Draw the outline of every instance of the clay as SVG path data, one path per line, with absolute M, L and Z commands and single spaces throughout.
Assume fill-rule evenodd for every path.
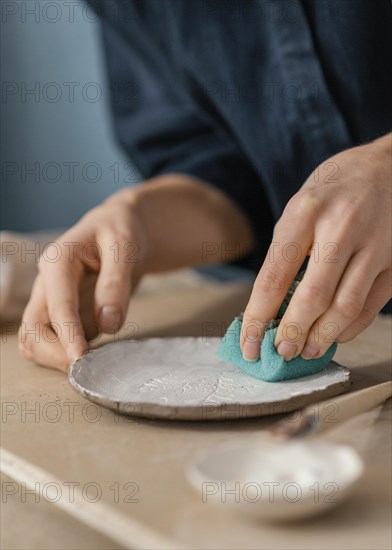
M 324 371 L 308 377 L 287 381 L 270 383 L 255 379 L 217 357 L 216 350 L 221 342 L 221 338 L 208 338 L 177 337 L 173 338 L 153 338 L 137 341 L 124 341 L 109 344 L 88 353 L 72 364 L 69 371 L 69 380 L 74 389 L 91 401 L 131 416 L 180 420 L 220 420 L 253 417 L 289 412 L 304 407 L 310 403 L 336 395 L 347 390 L 350 385 L 350 370 L 332 361 Z

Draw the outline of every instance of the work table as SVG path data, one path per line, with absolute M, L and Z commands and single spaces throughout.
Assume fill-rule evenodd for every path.
M 164 548 L 168 538 L 177 548 L 228 549 L 389 549 L 391 545 L 391 401 L 321 435 L 328 440 L 352 445 L 364 459 L 366 468 L 363 478 L 347 501 L 327 515 L 301 523 L 281 525 L 262 523 L 202 502 L 184 477 L 184 465 L 198 452 L 228 441 L 246 444 L 257 440 L 262 430 L 276 420 L 272 417 L 211 423 L 156 421 L 125 417 L 90 403 L 72 390 L 64 373 L 33 365 L 19 356 L 16 336 L 3 333 L 1 357 L 2 429 L 1 443 L 3 448 L 65 482 L 61 489 L 69 492 L 72 482 L 89 492 L 89 499 L 102 490 L 101 499 L 137 522 L 140 528 L 129 542 L 129 548 L 143 548 L 143 532 L 157 536 L 157 548 Z M 137 324 L 136 338 L 155 336 L 200 336 L 206 329 L 206 324 L 220 336 L 234 316 L 244 309 L 251 289 L 251 282 L 219 283 L 186 270 L 180 273 L 147 277 L 131 302 L 127 322 Z M 33 494 L 26 494 L 7 477 L 2 475 L 3 489 L 18 491 L 2 503 L 1 548 L 8 549 L 120 548 L 116 544 L 42 499 L 36 502 Z M 374 324 L 353 341 L 339 347 L 334 360 L 352 369 L 352 391 L 391 379 L 391 317 L 380 316 Z

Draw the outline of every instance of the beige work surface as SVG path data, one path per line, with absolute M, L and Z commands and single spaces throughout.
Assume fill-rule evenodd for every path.
M 255 442 L 262 430 L 275 419 L 270 418 L 212 423 L 186 423 L 132 419 L 117 416 L 114 412 L 91 405 L 71 389 L 64 374 L 34 366 L 18 356 L 16 336 L 3 337 L 1 360 L 2 420 L 2 447 L 66 482 L 77 482 L 82 489 L 92 482 L 102 490 L 102 499 L 113 508 L 140 522 L 157 535 L 174 539 L 178 548 L 227 549 L 391 549 L 391 401 L 321 436 L 330 440 L 353 445 L 363 457 L 366 465 L 364 477 L 349 500 L 326 516 L 299 524 L 273 526 L 250 520 L 203 502 L 189 485 L 184 475 L 184 465 L 199 451 L 226 442 Z M 220 284 L 209 282 L 189 272 L 161 277 L 152 277 L 145 281 L 131 303 L 128 319 L 138 327 L 137 336 L 202 335 L 207 329 L 218 334 L 245 305 L 250 291 L 250 284 Z M 20 485 L 18 493 L 2 502 L 1 549 L 58 548 L 119 548 L 115 544 L 41 499 L 36 503 L 33 495 L 24 495 Z M 353 342 L 340 346 L 336 356 L 338 362 L 353 369 L 353 390 L 391 379 L 391 318 L 381 317 Z M 129 542 L 129 548 L 142 548 L 142 543 L 136 535 Z M 139 502 L 126 502 L 134 487 L 139 489 L 134 496 Z M 10 479 L 4 476 L 2 482 L 11 483 Z M 35 410 L 35 414 L 26 414 L 27 410 Z

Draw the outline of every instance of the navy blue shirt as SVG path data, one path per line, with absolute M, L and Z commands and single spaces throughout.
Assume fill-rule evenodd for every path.
M 291 196 L 296 193 L 314 168 L 327 158 L 344 149 L 374 139 L 391 131 L 391 98 L 392 36 L 391 7 L 389 0 L 234 0 L 89 0 L 101 16 L 110 83 L 115 129 L 120 142 L 145 178 L 171 172 L 182 172 L 199 177 L 227 193 L 247 215 L 258 244 L 247 264 L 256 269 L 261 265 L 272 235 L 272 228 Z

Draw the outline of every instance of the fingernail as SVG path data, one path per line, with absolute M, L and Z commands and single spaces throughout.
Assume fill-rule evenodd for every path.
M 284 341 L 281 341 L 277 349 L 278 354 L 284 357 L 285 360 L 288 361 L 292 359 L 295 355 L 297 351 L 298 347 L 296 344 L 288 342 L 283 340 Z
M 121 320 L 121 312 L 117 307 L 113 306 L 103 306 L 100 311 L 99 317 L 100 323 L 103 327 L 112 329 L 117 327 L 118 328 L 120 324 Z
M 301 356 L 305 359 L 311 359 L 315 357 L 318 353 L 320 351 L 319 348 L 317 348 L 308 344 L 306 344 L 303 349 L 301 353 Z
M 253 362 L 258 360 L 260 353 L 260 341 L 258 340 L 245 340 L 243 347 L 243 358 L 247 361 Z

